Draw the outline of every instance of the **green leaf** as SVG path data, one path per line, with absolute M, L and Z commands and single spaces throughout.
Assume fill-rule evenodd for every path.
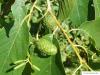
M 88 4 L 89 0 L 74 0 L 74 4 L 69 16 L 70 20 L 71 18 L 72 23 L 76 25 L 77 26 L 78 26 L 87 20 L 88 12 Z
M 100 48 L 100 36 L 99 38 L 100 34 L 100 18 L 97 19 L 92 21 L 91 21 L 83 23 L 80 28 L 84 30 L 88 33 L 89 33 L 89 34 L 92 38 L 93 39 L 94 39 L 96 46 L 96 48 Z
M 33 60 L 33 64 L 37 65 L 40 69 L 40 71 L 36 71 L 32 74 L 35 75 L 65 75 L 64 72 L 64 70 L 62 66 L 61 59 L 59 58 L 60 54 L 59 55 L 53 56 L 47 57 L 49 58 L 44 58 L 36 57 L 34 56 Z
M 23 68 L 21 68 L 16 71 L 12 70 L 13 66 L 9 65 L 12 63 L 18 60 L 21 60 L 26 58 L 27 51 L 28 47 L 29 39 L 28 40 L 29 35 L 28 28 L 25 22 L 22 26 L 21 23 L 21 22 L 25 15 L 26 15 L 24 9 L 23 9 L 25 2 L 25 0 L 16 0 L 12 7 L 12 13 L 14 17 L 15 21 L 14 22 L 14 26 L 12 22 L 12 24 L 8 24 L 3 27 L 5 28 L 0 29 L 0 74 L 3 75 L 21 75 L 23 70 Z
M 74 4 L 74 0 L 58 0 L 59 5 L 59 9 L 58 18 L 59 18 L 61 22 L 69 16 L 70 12 L 72 9 Z
M 20 24 L 26 14 L 26 10 L 25 12 L 26 8 L 25 10 L 25 4 L 26 0 L 16 0 L 14 4 L 13 4 L 11 9 L 16 22 L 18 22 L 17 25 L 19 23 Z
M 66 19 L 67 18 L 69 18 L 72 22 L 74 25 L 78 26 L 82 23 L 87 20 L 88 10 L 88 4 L 89 0 L 62 0 L 64 1 L 60 0 L 59 1 L 60 6 L 59 9 L 59 19 L 62 21 Z
M 65 75 L 64 69 L 62 64 L 60 55 L 60 51 L 58 49 L 58 53 L 56 55 L 48 56 L 43 56 L 39 53 L 37 49 L 33 49 L 31 46 L 30 51 L 32 58 L 31 58 L 33 65 L 37 66 L 40 70 L 41 71 L 38 71 L 34 69 L 35 71 L 31 74 L 34 75 Z
M 94 1 L 95 13 L 95 18 L 100 17 L 100 0 L 92 0 Z

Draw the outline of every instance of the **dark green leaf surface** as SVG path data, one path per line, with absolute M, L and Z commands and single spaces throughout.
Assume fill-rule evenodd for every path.
M 28 28 L 26 24 L 25 23 L 22 25 L 21 26 L 21 22 L 25 15 L 25 12 L 23 8 L 24 6 L 25 0 L 16 0 L 12 7 L 12 11 L 14 18 L 15 22 L 14 20 L 14 26 L 13 24 L 11 25 L 9 24 L 5 25 L 5 27 L 1 29 L 0 30 L 0 75 L 21 75 L 23 70 L 22 69 L 21 67 L 19 70 L 14 71 L 12 70 L 12 66 L 10 64 L 18 60 L 25 59 L 26 57 L 26 52 L 28 48 L 28 40 L 29 42 L 28 35 Z

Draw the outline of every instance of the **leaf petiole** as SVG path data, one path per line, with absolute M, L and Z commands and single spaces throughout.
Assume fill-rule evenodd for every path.
M 26 62 L 26 60 L 20 60 L 16 61 L 12 64 L 16 64 L 14 65 L 24 62 Z
M 25 65 L 26 65 L 27 62 L 24 62 L 20 64 L 15 67 L 14 66 L 14 70 L 15 70 Z

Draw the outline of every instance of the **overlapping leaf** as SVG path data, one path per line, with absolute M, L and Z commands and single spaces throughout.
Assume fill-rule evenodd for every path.
M 38 49 L 34 49 L 34 47 L 32 47 L 30 48 L 30 52 L 32 56 L 31 60 L 32 58 L 32 63 L 40 69 L 40 71 L 38 71 L 34 69 L 36 71 L 33 71 L 32 75 L 65 75 L 64 69 L 62 65 L 60 54 L 59 49 L 58 52 L 56 55 L 50 56 L 45 56 L 41 55 L 41 53 Z M 47 37 L 47 39 L 48 39 L 48 38 Z M 48 44 L 47 43 L 47 45 L 48 45 Z M 31 72 L 32 72 L 32 71 L 31 70 Z M 31 75 L 31 74 L 30 73 L 30 75 Z
M 89 34 L 92 38 L 93 39 L 94 39 L 96 46 L 96 48 L 100 48 L 100 37 L 99 39 L 100 33 L 100 18 L 97 19 L 93 21 L 87 22 L 82 24 L 80 28 L 84 30 L 88 33 L 89 33 Z
M 22 69 L 20 69 L 16 71 L 11 70 L 12 66 L 9 65 L 15 61 L 22 59 L 25 59 L 26 57 L 26 51 L 28 47 L 28 39 L 29 41 L 28 36 L 28 28 L 25 22 L 22 26 L 21 23 L 22 19 L 24 18 L 25 14 L 24 7 L 23 9 L 25 2 L 25 0 L 16 0 L 12 7 L 12 11 L 14 18 L 14 24 L 13 26 L 10 24 L 5 25 L 4 28 L 0 29 L 0 74 L 3 75 L 21 75 L 22 71 Z
M 68 17 L 70 13 L 70 12 L 72 9 L 74 4 L 74 0 L 58 0 L 59 6 L 59 11 L 58 16 L 59 14 L 58 18 L 59 16 L 60 21 L 62 21 Z
M 61 17 L 59 17 L 61 21 L 67 18 L 69 18 L 72 22 L 74 25 L 78 26 L 83 22 L 87 20 L 88 12 L 88 4 L 89 0 L 62 0 L 64 1 L 61 0 L 60 7 L 62 8 L 59 8 L 59 12 L 60 10 L 59 15 Z M 62 3 L 62 4 L 61 5 L 61 3 Z
M 88 12 L 88 4 L 89 0 L 74 0 L 74 5 L 70 14 L 69 18 L 72 20 L 73 24 L 77 25 L 77 26 L 81 24 L 82 23 L 87 20 Z
M 55 56 L 51 56 L 47 58 L 42 58 L 34 56 L 33 60 L 33 64 L 37 65 L 40 69 L 40 71 L 36 71 L 31 75 L 65 75 L 64 70 L 62 66 L 61 60 L 59 56 L 61 55 L 59 54 Z

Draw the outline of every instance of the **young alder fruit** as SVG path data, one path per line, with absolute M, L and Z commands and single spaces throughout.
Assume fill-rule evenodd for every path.
M 57 48 L 53 43 L 46 39 L 42 38 L 40 39 L 36 42 L 36 44 L 38 49 L 42 52 L 48 55 L 55 55 L 57 52 Z

